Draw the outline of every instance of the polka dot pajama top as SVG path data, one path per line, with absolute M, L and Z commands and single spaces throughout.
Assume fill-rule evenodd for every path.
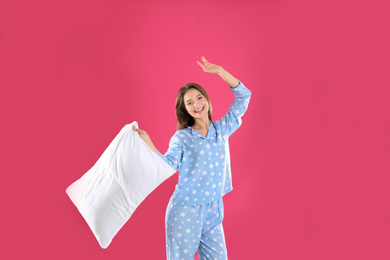
M 179 179 L 171 199 L 176 205 L 190 205 L 195 206 L 205 204 L 218 199 L 232 190 L 232 182 L 230 162 L 230 156 L 228 138 L 233 132 L 239 128 L 242 122 L 241 118 L 246 111 L 250 100 L 251 92 L 239 81 L 239 85 L 235 88 L 230 87 L 235 96 L 234 102 L 230 107 L 228 112 L 219 121 L 210 122 L 209 130 L 206 137 L 189 127 L 176 131 L 169 143 L 169 147 L 164 156 L 159 152 L 157 154 L 176 170 L 180 169 L 179 172 Z

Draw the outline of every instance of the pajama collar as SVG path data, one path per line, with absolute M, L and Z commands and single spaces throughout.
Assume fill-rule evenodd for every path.
M 207 135 L 207 137 L 204 136 L 195 130 L 193 129 L 189 126 L 187 127 L 189 128 L 192 135 L 196 137 L 197 137 L 211 141 L 212 139 L 214 142 L 215 138 L 216 132 L 213 122 L 209 121 L 210 123 L 209 129 Z

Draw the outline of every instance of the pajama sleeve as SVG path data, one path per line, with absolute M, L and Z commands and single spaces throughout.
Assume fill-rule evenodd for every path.
M 165 155 L 162 155 L 158 150 L 158 155 L 167 163 L 173 168 L 174 168 L 177 172 L 180 167 L 183 155 L 183 147 L 181 143 L 180 142 L 178 132 L 176 132 L 174 136 L 171 139 L 169 143 L 169 147 Z
M 247 110 L 249 102 L 251 95 L 251 91 L 244 86 L 240 80 L 239 85 L 235 88 L 230 87 L 233 92 L 235 96 L 234 103 L 230 107 L 228 112 L 220 120 L 220 124 L 221 122 L 223 127 L 227 132 L 228 137 L 239 128 L 242 122 L 241 118 Z

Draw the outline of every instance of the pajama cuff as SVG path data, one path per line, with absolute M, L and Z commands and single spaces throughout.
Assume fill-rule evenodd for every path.
M 157 150 L 157 154 L 164 160 L 165 159 L 163 155 L 158 151 Z
M 242 84 L 240 80 L 236 79 L 239 81 L 239 85 L 238 86 L 234 88 L 232 86 L 228 86 L 234 91 L 239 90 L 242 90 L 239 88 L 241 88 L 243 84 Z

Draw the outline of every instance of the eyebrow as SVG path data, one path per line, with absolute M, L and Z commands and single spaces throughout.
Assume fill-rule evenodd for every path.
M 187 103 L 188 101 L 192 101 L 192 99 L 189 99 L 184 102 Z M 203 95 L 201 93 L 196 96 L 197 98 L 199 95 Z

